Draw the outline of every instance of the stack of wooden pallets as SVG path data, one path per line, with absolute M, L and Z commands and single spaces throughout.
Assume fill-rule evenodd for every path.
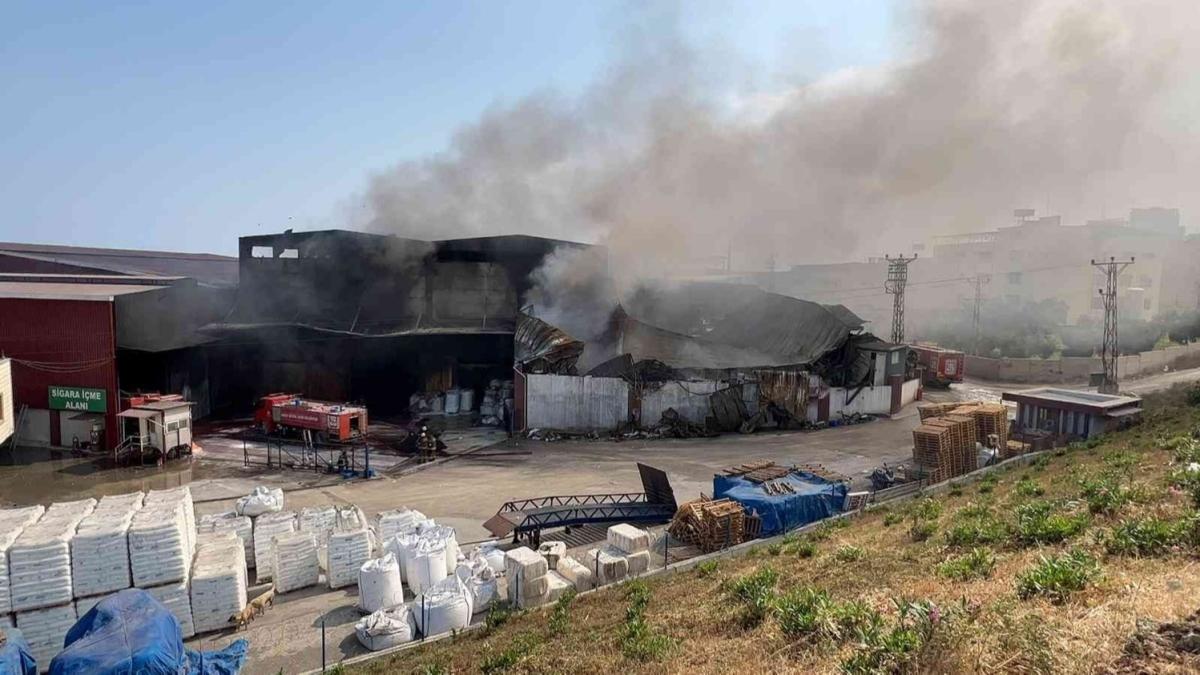
M 930 478 L 936 482 L 972 471 L 976 468 L 975 429 L 974 419 L 966 417 L 951 415 L 926 419 L 913 433 L 914 443 L 913 459 L 915 463 L 929 472 Z
M 947 403 L 922 403 L 917 406 L 918 412 L 921 420 L 924 421 L 930 418 L 939 417 L 963 405 L 961 402 L 951 402 Z
M 985 404 L 978 407 L 972 414 L 975 420 L 981 440 L 986 440 L 988 435 L 995 434 L 998 438 L 998 447 L 1002 450 L 1006 448 L 1008 437 L 1008 420 L 1006 407 L 1002 404 Z
M 745 511 L 738 502 L 728 499 L 719 500 L 699 500 L 685 503 L 679 508 L 668 529 L 671 536 L 688 544 L 696 546 L 703 552 L 710 552 L 743 542 L 747 536 Z
M 1013 440 L 1008 440 L 1001 448 L 1001 455 L 1002 459 L 1007 459 L 1021 455 L 1029 452 L 1030 444 Z

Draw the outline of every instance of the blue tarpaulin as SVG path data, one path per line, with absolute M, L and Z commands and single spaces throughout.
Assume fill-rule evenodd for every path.
M 29 646 L 19 629 L 14 628 L 10 629 L 0 629 L 6 637 L 4 644 L 0 646 L 0 675 L 37 675 L 37 666 Z
M 178 621 L 163 605 L 143 590 L 128 589 L 102 601 L 77 621 L 67 634 L 65 641 L 66 648 L 54 658 L 49 669 L 52 675 L 96 674 L 101 675 L 125 675 L 130 674 L 165 675 L 186 672 L 187 660 Z
M 158 601 L 141 589 L 128 589 L 102 601 L 77 621 L 65 638 L 66 647 L 50 664 L 50 675 L 172 675 L 186 673 L 190 675 L 237 675 L 245 664 L 249 643 L 243 639 L 236 640 L 222 650 L 203 652 L 185 650 L 178 620 Z
M 769 483 L 786 482 L 796 494 L 767 494 L 763 485 L 740 477 L 717 475 L 713 479 L 714 499 L 728 498 L 737 501 L 749 512 L 756 512 L 762 519 L 761 537 L 770 537 L 809 523 L 834 515 L 842 511 L 848 489 L 845 483 L 832 482 L 806 472 L 795 471 Z

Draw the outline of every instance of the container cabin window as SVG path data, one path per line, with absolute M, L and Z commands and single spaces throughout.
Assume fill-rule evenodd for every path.
M 251 258 L 274 258 L 274 251 L 272 247 L 268 246 L 253 246 L 251 249 Z
M 891 354 L 891 364 L 895 365 L 899 363 L 900 351 L 892 351 Z
M 179 421 L 172 421 L 167 424 L 167 432 L 173 432 L 179 430 Z

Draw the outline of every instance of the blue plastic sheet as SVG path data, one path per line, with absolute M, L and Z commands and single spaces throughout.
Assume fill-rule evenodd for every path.
M 37 668 L 36 661 L 27 642 L 19 629 L 3 629 L 6 636 L 6 641 L 0 648 L 0 675 L 37 675 Z
M 243 667 L 247 657 L 249 643 L 244 639 L 237 639 L 222 650 L 201 652 L 193 650 L 187 650 L 187 658 L 189 665 L 188 675 L 237 675 Z
M 846 484 L 831 482 L 809 473 L 797 471 L 770 482 L 774 483 L 787 482 L 796 494 L 768 495 L 762 485 L 743 478 L 717 475 L 713 481 L 715 499 L 728 498 L 741 503 L 747 512 L 756 512 L 762 519 L 761 537 L 770 537 L 842 512 L 848 488 Z
M 128 589 L 102 601 L 77 621 L 67 634 L 64 650 L 52 660 L 49 671 L 53 675 L 142 675 L 172 675 L 186 672 L 187 660 L 178 621 L 163 605 L 143 590 Z

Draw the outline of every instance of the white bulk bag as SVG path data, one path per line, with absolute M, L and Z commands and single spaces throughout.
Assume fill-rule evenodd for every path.
M 479 557 L 485 560 L 491 569 L 497 574 L 503 574 L 505 571 L 505 552 L 493 543 L 479 545 L 471 554 L 472 557 Z
M 392 554 L 400 567 L 401 572 L 401 576 L 405 583 L 409 583 L 407 575 L 407 566 L 410 555 L 417 545 L 421 540 L 420 534 L 412 533 L 399 534 L 385 540 L 383 546 L 384 551 Z
M 401 645 L 410 642 L 416 637 L 417 629 L 415 618 L 410 608 L 405 604 L 390 610 L 379 610 L 358 621 L 355 625 L 355 633 L 360 643 L 369 650 L 378 651 Z
M 423 538 L 441 542 L 445 549 L 445 556 L 446 572 L 447 576 L 453 574 L 458 564 L 458 560 L 460 555 L 460 550 L 456 540 L 456 535 L 454 529 L 450 527 L 437 525 L 420 532 Z
M 495 573 L 484 559 L 476 557 L 459 564 L 455 574 L 464 585 L 471 596 L 473 609 L 475 613 L 483 612 L 499 597 L 499 584 Z
M 650 544 L 650 536 L 648 532 L 628 524 L 623 523 L 607 528 L 607 543 L 626 553 L 637 553 L 649 550 Z
M 271 489 L 264 486 L 257 486 L 249 495 L 239 498 L 235 505 L 236 514 L 254 517 L 273 512 L 278 512 L 283 509 L 284 497 L 282 489 L 278 488 Z
M 548 599 L 550 578 L 548 574 L 539 577 L 527 579 L 519 576 L 511 576 L 507 578 L 508 590 L 508 596 L 510 603 L 522 608 L 537 606 L 545 603 Z
M 388 553 L 381 558 L 367 561 L 360 568 L 358 577 L 359 597 L 359 610 L 372 613 L 382 609 L 390 609 L 403 603 L 404 593 L 398 564 L 394 554 Z
M 454 630 L 460 630 L 468 627 L 473 613 L 469 594 L 457 577 L 449 577 L 434 585 L 419 596 L 411 607 L 416 617 L 417 626 L 427 638 Z
M 629 576 L 638 576 L 647 572 L 650 565 L 650 555 L 649 551 L 641 551 L 641 552 L 625 554 L 627 563 L 628 571 Z
M 446 558 L 446 548 L 443 541 L 425 539 L 421 538 L 414 548 L 409 551 L 405 564 L 405 580 L 414 594 L 420 594 L 448 577 Z

